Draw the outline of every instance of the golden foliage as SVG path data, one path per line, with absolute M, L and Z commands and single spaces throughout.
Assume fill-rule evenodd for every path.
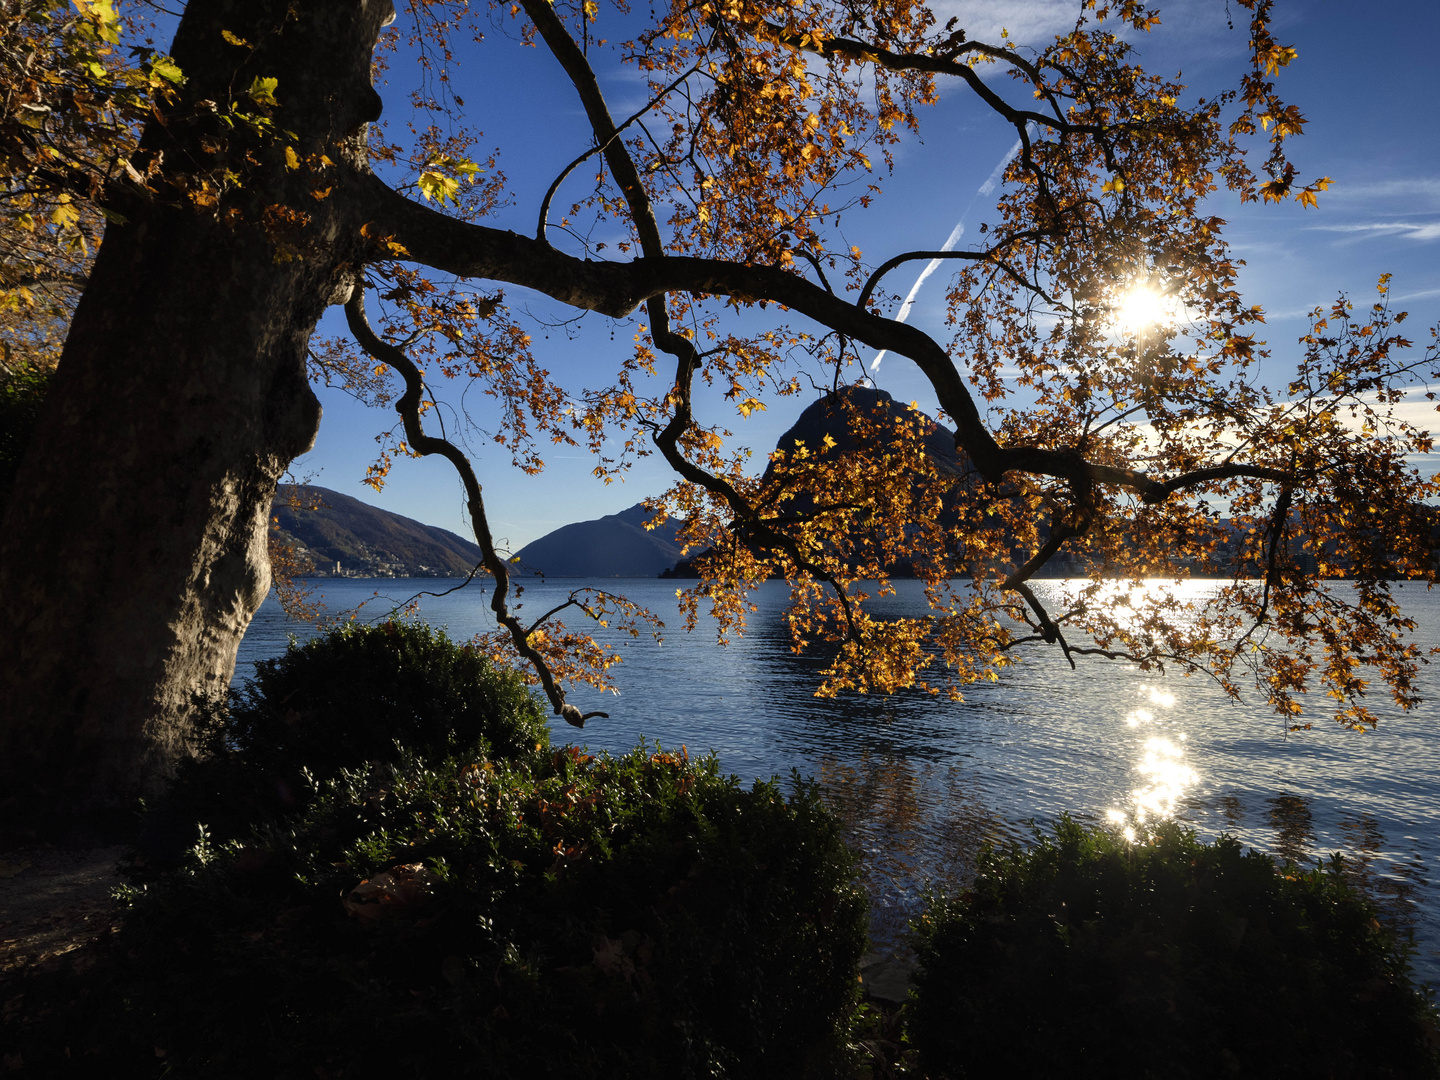
M 1329 178 L 1300 182 L 1284 150 L 1305 119 L 1279 97 L 1274 80 L 1297 56 L 1271 33 L 1271 0 L 1247 0 L 1250 61 L 1237 86 L 1208 99 L 1143 70 L 1125 29 L 1152 32 L 1160 15 L 1139 2 L 1091 3 L 1078 25 L 1039 51 L 977 41 L 912 0 L 856 6 L 820 0 L 670 0 L 647 24 L 619 8 L 524 0 L 494 14 L 559 60 L 592 124 L 594 140 L 545 194 L 536 238 L 563 232 L 597 260 L 606 246 L 585 238 L 621 229 L 620 256 L 700 260 L 693 282 L 650 297 L 631 351 L 591 385 L 568 392 L 541 365 L 519 315 L 461 283 L 443 284 L 403 261 L 373 264 L 370 280 L 387 302 L 383 338 L 408 341 L 417 365 L 473 381 L 502 405 L 494 437 L 526 472 L 543 468 L 543 443 L 586 446 L 605 483 L 657 449 L 682 478 L 654 509 L 678 520 L 701 580 L 679 593 L 687 628 L 711 614 L 721 643 L 744 629 L 751 589 L 771 577 L 791 582 L 790 629 L 795 649 L 822 646 L 833 655 L 817 693 L 922 689 L 958 697 L 967 683 L 996 677 L 1029 644 L 1207 673 L 1237 695 L 1248 677 L 1288 717 L 1314 682 L 1332 698 L 1343 723 L 1374 723 L 1365 700 L 1371 671 L 1403 707 L 1413 705 L 1417 653 L 1387 582 L 1436 578 L 1436 485 L 1406 465 L 1430 440 L 1386 408 L 1436 365 L 1436 349 L 1411 354 L 1383 300 L 1358 321 L 1346 301 L 1316 315 L 1293 381 L 1282 395 L 1258 385 L 1260 310 L 1242 300 L 1234 261 L 1205 200 L 1224 187 L 1248 201 L 1293 198 L 1312 207 Z M 900 254 L 875 267 L 842 236 L 842 218 L 870 204 L 899 144 L 946 85 L 966 86 L 1020 140 L 980 248 L 944 254 L 959 266 L 947 296 L 952 337 L 945 351 L 828 307 L 805 288 L 837 271 L 855 309 L 883 317 L 885 274 L 930 252 Z M 839 394 L 850 442 L 781 447 L 756 477 L 748 450 L 693 414 L 695 377 L 720 391 L 742 420 L 810 381 L 840 386 L 861 345 L 895 348 L 920 364 L 956 425 L 957 466 L 942 470 L 924 442 L 935 433 L 920 416 L 865 415 Z M 529 649 L 557 674 L 605 686 L 615 653 L 547 618 L 490 639 L 489 650 Z M 647 79 L 647 105 L 628 119 L 611 118 L 588 58 L 606 25 L 623 35 L 617 55 Z M 412 5 L 418 31 L 447 61 L 428 109 L 452 119 L 463 112 L 448 83 L 459 13 L 430 2 Z M 1132 284 L 1169 298 L 1179 324 L 1144 332 L 1117 328 L 1114 313 Z M 898 570 L 923 580 L 931 613 L 898 619 L 874 613 Z M 775 301 L 820 321 L 819 333 L 782 324 L 756 331 L 726 325 Z M 1083 575 L 1055 613 L 1046 609 L 1026 582 L 1057 567 Z M 1229 574 L 1231 582 L 1202 600 L 1128 582 Z M 593 185 L 554 224 L 549 207 L 568 176 L 594 158 Z M 418 133 L 410 168 L 438 159 L 433 126 Z M 975 72 L 980 64 L 1004 65 L 1019 93 L 1010 96 Z M 982 426 L 966 384 L 990 404 L 994 426 Z M 422 171 L 419 193 L 440 202 L 460 187 L 428 188 Z M 672 382 L 657 373 L 665 355 L 676 365 Z M 1355 582 L 1353 594 L 1329 587 L 1341 575 Z M 1258 167 L 1247 144 L 1264 138 Z
M 1249 53 L 1236 83 L 1209 97 L 1142 68 L 1139 49 L 1161 15 L 1138 0 L 1088 0 L 1075 27 L 1039 48 L 975 40 L 916 0 L 667 0 L 647 12 L 584 0 L 519 0 L 480 11 L 444 0 L 409 0 L 404 33 L 387 38 L 376 70 L 414 58 L 420 68 L 404 123 L 370 128 L 370 161 L 415 215 L 388 214 L 347 172 L 337 147 L 300 145 L 284 128 L 287 84 L 248 67 L 231 101 L 202 103 L 244 151 L 183 167 L 131 161 L 132 128 L 149 108 L 183 99 L 184 73 L 152 51 L 128 67 L 114 53 L 112 4 L 37 0 L 5 7 L 6 109 L 0 135 L 8 183 L 0 300 L 13 312 L 45 303 L 28 277 L 34 267 L 76 271 L 93 250 L 108 192 L 131 184 L 231 223 L 249 213 L 285 260 L 315 257 L 312 217 L 343 202 L 368 262 L 346 267 L 352 335 L 315 343 L 311 371 L 401 415 L 402 428 L 384 434 L 367 482 L 381 486 L 395 453 L 441 454 L 456 467 L 495 588 L 491 602 L 503 631 L 483 646 L 528 660 L 558 712 L 566 707 L 556 679 L 605 684 L 617 654 L 549 613 L 527 624 L 513 610 L 507 567 L 486 522 L 479 478 L 430 396 L 443 377 L 485 395 L 487 423 L 466 422 L 528 475 L 542 471 L 549 447 L 584 448 L 607 484 L 645 455 L 660 454 L 679 479 L 654 510 L 678 519 L 703 578 L 680 596 L 688 625 L 708 609 L 722 641 L 743 629 L 752 588 L 773 576 L 790 582 L 793 644 L 832 650 L 819 693 L 921 689 L 952 694 L 999 673 L 1031 643 L 1208 674 L 1235 695 L 1250 681 L 1287 717 L 1318 687 L 1347 725 L 1372 724 L 1367 698 L 1376 682 L 1409 708 L 1419 656 L 1389 582 L 1437 579 L 1437 484 L 1409 465 L 1432 441 L 1393 409 L 1413 384 L 1440 375 L 1435 339 L 1415 350 L 1382 295 L 1362 316 L 1344 299 L 1315 313 L 1285 388 L 1261 385 L 1263 312 L 1239 295 L 1238 267 L 1207 200 L 1226 190 L 1246 201 L 1316 203 L 1329 178 L 1299 178 L 1285 148 L 1306 122 L 1275 84 L 1298 56 L 1272 33 L 1272 0 L 1239 0 Z M 864 252 L 846 238 L 844 222 L 867 207 L 941 92 L 965 93 L 1017 145 L 976 248 L 943 252 Z M 518 37 L 565 73 L 590 129 L 546 191 L 517 194 L 472 125 L 452 73 L 489 30 Z M 862 347 L 916 363 L 955 429 L 953 466 L 931 453 L 937 432 L 917 414 L 865 413 L 837 393 L 849 440 L 783 447 L 760 465 L 721 422 L 695 414 L 709 387 L 734 425 L 805 389 L 853 383 Z M 543 289 L 580 314 L 645 310 L 574 388 L 552 374 L 527 309 L 507 298 L 506 284 Z M 911 261 L 951 260 L 946 343 L 898 321 L 888 275 Z M 659 629 L 651 615 L 601 592 L 574 596 L 562 608 L 637 633 Z M 1142 330 L 1116 325 L 1124 293 L 1138 286 L 1170 301 L 1172 323 Z M 930 612 L 895 619 L 880 612 L 899 572 L 923 580 Z M 260 209 L 237 207 L 248 177 L 269 168 L 301 195 Z M 644 83 L 644 105 L 614 117 L 600 86 L 618 64 Z M 488 214 L 520 201 L 539 207 L 533 238 L 482 226 Z M 1207 598 L 1131 585 L 1197 574 L 1229 579 Z M 1028 584 L 1038 573 L 1063 571 L 1078 578 L 1052 612 Z M 223 39 L 239 55 L 260 47 L 233 33 Z M 374 328 L 365 315 L 366 294 L 379 298 Z M 27 69 L 20 39 L 45 60 Z M 64 137 L 42 153 L 35 132 Z

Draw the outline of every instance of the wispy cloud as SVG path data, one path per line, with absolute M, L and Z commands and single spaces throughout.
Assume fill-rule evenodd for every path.
M 1440 178 L 1430 177 L 1402 177 L 1376 181 L 1347 182 L 1342 179 L 1323 195 L 1324 203 L 1339 202 L 1343 203 L 1356 202 L 1373 203 L 1377 201 L 1395 199 L 1404 200 L 1412 204 L 1422 203 L 1428 206 L 1440 207 Z
M 1420 290 L 1402 293 L 1392 293 L 1391 300 L 1399 302 L 1411 302 L 1416 300 L 1433 298 L 1440 295 L 1440 288 L 1429 288 Z
M 1074 29 L 1082 6 L 1074 0 L 935 0 L 931 6 L 941 26 L 953 15 L 969 39 L 997 45 L 1002 43 L 1001 30 L 1007 31 L 1010 44 L 1039 49 L 1051 44 L 1054 38 Z M 1161 16 L 1163 29 L 1157 39 L 1135 31 L 1115 16 L 1103 23 L 1106 30 L 1134 43 L 1156 41 L 1159 45 L 1164 34 L 1183 34 L 1192 52 L 1200 38 L 1206 51 L 1229 53 L 1243 50 L 1246 39 L 1241 21 L 1233 28 L 1227 28 L 1225 16 L 1210 0 L 1176 0 L 1164 6 Z
M 1358 223 L 1310 226 L 1310 231 L 1322 231 L 1348 234 L 1357 239 L 1362 239 L 1367 236 L 1396 236 L 1418 241 L 1427 241 L 1440 239 L 1440 222 L 1416 222 L 1394 221 L 1392 222 Z
M 942 0 L 931 7 L 942 26 L 951 17 L 957 18 L 957 27 L 965 30 L 968 39 L 996 45 L 1002 44 L 1001 29 L 1007 30 L 1011 43 L 1040 47 L 1049 44 L 1056 35 L 1068 32 L 1075 24 L 1078 7 L 1072 0 L 1031 0 L 1025 3 L 1016 3 L 1012 0 Z
M 952 251 L 965 232 L 964 220 L 979 198 L 991 195 L 1002 178 L 1006 167 L 1020 151 L 1022 144 L 1018 139 L 1000 160 L 965 209 L 940 250 L 946 252 Z M 902 323 L 907 319 L 919 292 L 924 283 L 940 266 L 944 260 L 937 258 L 929 261 L 917 278 L 904 300 L 895 319 Z M 880 350 L 873 359 L 870 371 L 876 371 L 887 351 Z M 1033 137 L 1033 123 L 1029 128 Z

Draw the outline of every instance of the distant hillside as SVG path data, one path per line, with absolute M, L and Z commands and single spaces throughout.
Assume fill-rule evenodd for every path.
M 657 577 L 681 559 L 681 547 L 676 541 L 679 524 L 672 520 L 652 531 L 644 529 L 644 522 L 651 516 L 640 503 L 621 512 L 598 519 L 566 525 L 521 548 L 513 560 L 519 573 L 535 572 L 555 577 Z
M 282 484 L 272 511 L 282 538 L 315 563 L 315 576 L 388 577 L 456 576 L 466 575 L 481 561 L 480 547 L 452 533 L 369 505 L 353 497 L 320 487 L 305 486 L 301 499 L 318 496 L 324 505 L 316 510 L 293 510 L 288 504 L 290 486 Z

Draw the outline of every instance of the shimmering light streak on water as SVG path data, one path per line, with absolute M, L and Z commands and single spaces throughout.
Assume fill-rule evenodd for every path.
M 952 889 L 968 878 L 984 842 L 1027 839 L 1031 820 L 1043 825 L 1067 811 L 1080 820 L 1134 828 L 1136 815 L 1164 813 L 1196 829 L 1204 840 L 1226 831 L 1243 843 L 1308 865 L 1339 850 L 1397 925 L 1414 928 L 1419 948 L 1415 966 L 1422 977 L 1440 985 L 1440 892 L 1432 876 L 1440 854 L 1440 665 L 1421 670 L 1417 684 L 1426 704 L 1408 715 L 1383 705 L 1379 732 L 1359 735 L 1328 723 L 1323 699 L 1307 702 L 1316 730 L 1294 734 L 1259 701 L 1237 706 L 1209 681 L 1138 671 L 1124 664 L 1083 658 L 1074 672 L 1055 650 L 1038 649 L 992 684 L 970 686 L 961 704 L 919 693 L 827 700 L 812 697 L 822 659 L 791 654 L 782 614 L 787 593 L 781 582 L 761 586 L 749 631 L 725 650 L 715 648 L 713 633 L 676 633 L 674 582 L 635 580 L 603 584 L 653 608 L 670 625 L 663 647 L 607 638 L 623 655 L 619 697 L 578 690 L 570 698 L 584 710 L 604 709 L 612 719 L 590 721 L 580 738 L 593 749 L 630 750 L 642 734 L 665 745 L 717 750 L 722 768 L 745 779 L 798 772 L 818 778 L 864 859 L 880 939 L 896 942 L 929 883 Z M 473 588 L 442 599 L 421 600 L 424 616 L 460 640 L 492 626 L 487 594 Z M 331 608 L 350 607 L 379 590 L 402 602 L 422 588 L 443 589 L 453 581 L 331 581 L 317 582 Z M 281 653 L 294 626 L 268 600 L 242 645 L 240 674 L 249 674 L 249 662 Z M 1440 644 L 1440 594 L 1408 586 L 1395 595 L 1433 644 Z M 580 582 L 554 580 L 527 584 L 525 613 L 546 611 Z M 878 602 L 876 615 L 916 613 L 924 606 L 917 582 L 898 582 L 898 595 Z M 1203 600 L 1210 583 L 1192 581 L 1172 590 L 1178 601 Z M 1043 581 L 1036 589 L 1057 610 L 1065 583 Z M 361 618 L 382 616 L 383 605 L 372 601 Z M 575 734 L 561 723 L 556 740 Z
M 1187 740 L 1186 734 L 1177 732 L 1175 740 L 1164 737 L 1148 737 L 1134 752 L 1139 754 L 1131 770 L 1143 781 L 1129 793 L 1130 811 L 1113 808 L 1106 812 L 1105 819 L 1121 829 L 1132 842 L 1137 834 L 1137 827 L 1174 817 L 1183 795 L 1199 781 L 1199 773 L 1183 760 L 1184 750 L 1179 744 Z M 1148 703 L 1160 709 L 1173 709 L 1177 701 L 1174 694 L 1154 686 L 1142 687 L 1141 691 Z M 1124 722 L 1131 729 L 1157 725 L 1155 713 L 1146 708 L 1136 708 L 1126 714 Z
M 1182 750 L 1177 744 L 1167 739 L 1150 739 L 1145 746 L 1145 753 L 1136 769 L 1149 783 L 1132 794 L 1132 801 L 1136 807 L 1135 820 L 1142 824 L 1158 819 L 1173 817 L 1180 797 L 1198 780 L 1198 774 L 1181 760 Z

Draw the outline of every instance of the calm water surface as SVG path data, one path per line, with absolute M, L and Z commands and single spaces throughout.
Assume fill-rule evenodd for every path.
M 652 609 L 669 624 L 663 641 L 616 642 L 626 659 L 615 671 L 618 697 L 579 688 L 569 698 L 583 709 L 610 712 L 578 732 L 557 721 L 555 738 L 621 753 L 646 740 L 717 753 L 722 769 L 746 779 L 799 772 L 817 778 L 865 857 L 878 943 L 894 948 L 927 883 L 951 888 L 964 881 L 985 841 L 1027 836 L 1031 819 L 1042 826 L 1065 811 L 1084 821 L 1112 820 L 1122 828 L 1140 819 L 1174 815 L 1208 839 L 1229 832 L 1248 845 L 1305 863 L 1341 851 L 1396 924 L 1415 934 L 1417 975 L 1440 987 L 1440 768 L 1440 663 L 1421 672 L 1424 705 L 1408 714 L 1384 708 L 1378 732 L 1347 733 L 1325 718 L 1323 702 L 1314 701 L 1316 730 L 1287 735 L 1282 721 L 1256 701 L 1237 706 L 1206 680 L 1144 673 L 1120 663 L 1081 658 L 1073 672 L 1056 649 L 1038 649 L 994 683 L 968 688 L 962 704 L 917 693 L 825 700 L 812 697 L 820 661 L 791 654 L 781 614 L 788 594 L 781 582 L 762 586 L 747 634 L 721 650 L 705 627 L 687 636 L 675 614 L 674 583 L 636 579 L 606 584 Z M 341 611 L 366 602 L 358 617 L 377 619 L 421 590 L 438 591 L 457 583 L 445 580 L 330 579 L 314 583 L 328 608 Z M 421 616 L 459 641 L 493 627 L 487 593 L 476 584 L 446 597 L 421 597 Z M 241 646 L 237 678 L 251 673 L 253 661 L 283 653 L 289 635 L 309 636 L 311 629 L 288 621 L 273 598 L 266 601 Z M 1440 644 L 1440 595 L 1412 585 L 1398 594 L 1429 645 Z M 526 586 L 523 614 L 545 612 L 584 582 L 555 579 Z M 914 582 L 901 582 L 894 609 L 918 610 L 923 602 Z

